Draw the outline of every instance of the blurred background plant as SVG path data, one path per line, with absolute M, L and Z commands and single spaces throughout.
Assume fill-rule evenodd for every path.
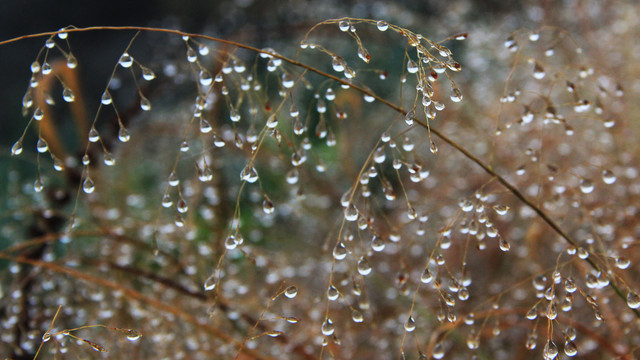
M 163 0 L 133 6 L 125 2 L 40 4 L 37 13 L 18 3 L 2 3 L 3 39 L 39 32 L 100 24 L 150 26 L 187 32 L 121 30 L 63 31 L 0 45 L 2 123 L 0 277 L 1 354 L 14 359 L 86 357 L 194 359 L 333 358 L 479 358 L 510 359 L 572 357 L 633 359 L 639 342 L 637 309 L 640 305 L 636 249 L 638 236 L 638 92 L 638 5 L 633 1 L 506 2 L 440 1 L 418 2 L 283 2 L 242 0 L 178 5 Z M 31 13 L 27 23 L 14 14 Z

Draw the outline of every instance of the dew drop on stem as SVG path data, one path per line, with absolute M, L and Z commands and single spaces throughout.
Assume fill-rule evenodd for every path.
M 385 21 L 383 20 L 379 20 L 376 25 L 378 30 L 383 32 L 387 30 L 389 28 L 389 24 Z
M 175 187 L 179 185 L 180 181 L 176 173 L 172 171 L 169 177 L 168 182 L 170 186 Z
M 89 132 L 88 136 L 88 140 L 93 143 L 97 142 L 101 139 L 100 138 L 98 131 L 94 128 L 96 127 L 92 127 Z
M 602 179 L 604 183 L 609 185 L 615 183 L 617 179 L 616 176 L 611 170 L 606 169 L 602 171 Z
M 122 54 L 119 60 L 119 65 L 123 67 L 124 68 L 129 68 L 132 66 L 133 62 L 133 57 L 127 53 L 126 52 Z
M 412 332 L 415 330 L 416 326 L 416 324 L 414 318 L 411 316 L 409 316 L 404 325 L 404 329 L 408 332 Z
M 201 117 L 200 120 L 200 132 L 204 134 L 212 131 L 212 127 L 208 121 L 203 117 Z
M 141 67 L 142 71 L 142 76 L 144 80 L 149 81 L 153 80 L 156 76 L 154 72 L 149 68 L 145 67 Z
M 213 81 L 213 79 L 210 73 L 207 71 L 203 69 L 202 69 L 199 74 L 199 82 L 201 85 L 206 87 L 211 85 Z
M 164 208 L 168 208 L 172 206 L 173 202 L 171 196 L 167 193 L 163 195 L 161 204 Z
M 626 300 L 627 300 L 627 305 L 632 309 L 636 309 L 640 308 L 640 296 L 636 293 L 632 292 L 628 292 Z
M 34 191 L 38 193 L 43 191 L 44 186 L 42 180 L 39 176 L 38 177 L 35 181 L 33 187 Z
M 566 356 L 572 357 L 576 356 L 578 352 L 578 348 L 574 341 L 570 341 L 572 340 L 567 340 L 564 345 L 564 352 Z
M 128 142 L 130 139 L 130 134 L 128 130 L 125 127 L 121 126 L 118 133 L 118 139 L 122 142 Z
M 216 285 L 217 278 L 216 273 L 214 273 L 206 279 L 203 286 L 205 291 L 210 291 L 215 289 Z
M 90 194 L 94 192 L 95 188 L 94 182 L 93 182 L 91 178 L 87 176 L 83 182 L 82 187 L 83 191 L 87 194 Z
M 284 292 L 285 297 L 292 299 L 296 297 L 298 293 L 298 290 L 296 286 L 289 286 Z
M 359 260 L 357 264 L 357 270 L 360 275 L 364 276 L 368 275 L 372 272 L 372 268 L 366 257 L 362 256 Z
M 546 360 L 551 360 L 555 359 L 558 355 L 558 350 L 555 344 L 552 340 L 548 340 L 545 346 L 543 354 Z
M 11 148 L 11 154 L 12 156 L 16 156 L 22 154 L 22 139 L 16 141 Z
M 148 98 L 147 99 L 144 95 L 140 94 L 140 108 L 144 111 L 150 111 L 152 107 L 151 104 L 151 103 Z
M 330 318 L 326 318 L 322 325 L 321 330 L 323 335 L 326 336 L 331 336 L 333 333 L 334 335 L 335 327 L 335 326 Z
M 353 309 L 351 314 L 353 322 L 360 323 L 364 321 L 364 318 L 363 313 L 356 309 Z
M 78 63 L 77 59 L 76 58 L 73 54 L 70 51 L 67 57 L 67 62 L 66 64 L 69 69 L 74 69 L 77 67 Z
M 71 89 L 67 87 L 66 86 L 63 90 L 63 97 L 64 101 L 69 102 L 74 102 L 75 100 L 75 95 Z
M 343 242 L 339 241 L 334 248 L 333 252 L 333 256 L 335 260 L 342 260 L 346 258 L 348 251 Z
M 345 32 L 349 31 L 349 30 L 351 26 L 350 22 L 347 20 L 341 20 L 338 25 L 340 30 L 341 31 Z
M 105 90 L 101 97 L 101 103 L 104 105 L 109 105 L 113 102 L 112 97 L 109 91 L 107 90 Z
M 345 220 L 350 221 L 356 221 L 358 217 L 358 210 L 353 202 L 349 202 L 347 206 L 344 211 L 344 214 Z

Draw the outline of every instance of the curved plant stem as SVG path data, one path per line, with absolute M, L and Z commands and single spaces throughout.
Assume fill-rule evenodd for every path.
M 489 175 L 494 178 L 519 200 L 530 208 L 556 233 L 572 246 L 577 247 L 577 242 L 573 239 L 552 219 L 539 207 L 530 200 L 512 184 L 494 170 L 486 163 L 474 155 L 461 145 L 438 130 L 429 125 L 424 121 L 416 119 L 416 123 L 428 129 L 444 142 L 452 147 L 485 171 Z M 69 28 L 57 31 L 25 35 L 6 40 L 0 42 L 0 46 L 27 39 L 50 36 L 63 32 L 71 33 L 104 30 L 131 31 L 144 31 L 160 33 L 164 33 L 203 39 L 234 46 L 258 53 L 268 53 L 260 49 L 234 41 L 198 34 L 163 28 L 132 26 L 94 26 L 82 28 Z M 350 83 L 343 79 L 296 60 L 281 55 L 268 52 L 272 56 L 280 59 L 292 65 L 303 68 L 318 75 L 348 86 L 357 91 L 372 97 L 381 103 L 402 114 L 407 114 L 406 110 L 389 101 L 378 96 L 367 89 Z M 616 284 L 610 283 L 611 287 L 626 304 L 626 296 Z M 590 258 L 585 261 L 595 270 L 602 271 L 599 266 Z M 640 319 L 640 311 L 632 309 L 636 316 Z

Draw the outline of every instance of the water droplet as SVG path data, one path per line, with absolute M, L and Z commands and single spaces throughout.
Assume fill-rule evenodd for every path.
M 81 160 L 82 164 L 86 166 L 90 164 L 90 158 L 88 154 L 84 154 Z
M 372 272 L 372 268 L 365 256 L 361 256 L 357 264 L 357 269 L 358 273 L 364 276 L 368 275 Z
M 54 48 L 56 44 L 54 40 L 51 38 L 50 38 L 45 41 L 45 47 L 49 49 Z
M 507 214 L 510 208 L 508 206 L 504 205 L 496 205 L 494 206 L 493 207 L 494 211 L 499 215 L 503 216 Z
M 466 341 L 467 347 L 471 350 L 475 350 L 479 348 L 480 344 L 480 340 L 479 335 L 478 335 L 472 330 L 468 335 Z
M 535 333 L 531 333 L 527 338 L 525 346 L 528 350 L 532 350 L 536 348 L 537 344 L 536 342 L 537 340 L 537 336 Z
M 134 59 L 126 52 L 122 54 L 119 60 L 119 65 L 123 67 L 124 68 L 129 68 L 132 66 Z
M 362 313 L 358 310 L 357 309 L 353 309 L 352 312 L 352 320 L 357 323 L 359 323 L 363 322 L 364 318 Z
M 295 168 L 294 168 L 287 172 L 286 177 L 286 182 L 289 184 L 296 184 L 299 180 L 299 171 Z
M 327 291 L 327 296 L 328 300 L 333 301 L 337 300 L 339 296 L 339 292 L 337 288 L 335 286 L 331 285 L 330 285 Z
M 180 213 L 186 213 L 188 210 L 188 206 L 185 200 L 181 198 L 180 198 L 176 206 L 177 211 Z
M 39 62 L 37 61 L 35 61 L 31 64 L 30 69 L 33 74 L 39 73 L 41 69 L 41 66 Z
M 640 296 L 637 294 L 633 292 L 629 292 L 627 296 L 627 305 L 632 309 L 636 309 L 640 308 Z
M 389 25 L 386 21 L 382 20 L 377 21 L 377 24 L 376 24 L 379 31 L 386 31 L 388 29 Z
M 118 134 L 118 137 L 121 142 L 128 142 L 130 139 L 130 134 L 126 128 L 124 127 L 120 127 Z
M 176 173 L 175 172 L 171 172 L 169 177 L 168 182 L 170 186 L 174 187 L 179 185 L 180 181 Z
M 198 51 L 200 55 L 204 56 L 208 55 L 210 50 L 209 49 L 206 45 L 202 44 L 200 44 L 198 48 Z
M 275 208 L 274 205 L 271 200 L 267 199 L 266 198 L 263 202 L 263 211 L 264 213 L 269 215 L 274 213 Z
M 285 297 L 292 299 L 296 297 L 298 293 L 298 290 L 296 286 L 289 286 L 284 292 Z
M 438 149 L 435 143 L 431 140 L 430 141 L 430 150 L 432 154 L 436 155 L 438 153 Z
M 38 121 L 42 119 L 44 117 L 44 113 L 42 109 L 39 107 L 37 108 L 36 108 L 33 114 L 33 118 Z
M 104 105 L 108 105 L 112 103 L 112 97 L 109 91 L 107 90 L 105 90 L 101 97 L 101 103 Z
M 333 252 L 333 256 L 335 260 L 343 260 L 347 255 L 348 251 L 343 242 L 339 241 L 334 248 Z
M 572 357 L 577 355 L 578 351 L 577 345 L 572 341 L 568 340 L 570 341 L 566 341 L 564 345 L 564 352 L 566 356 Z
M 540 37 L 540 34 L 537 32 L 531 32 L 529 35 L 529 40 L 533 42 L 538 41 Z
M 537 62 L 535 62 L 534 65 L 533 73 L 533 77 L 536 79 L 543 79 L 546 75 L 544 68 Z
M 500 238 L 499 243 L 499 247 L 502 251 L 506 252 L 510 250 L 510 246 L 509 242 L 502 238 Z
M 294 78 L 288 73 L 284 73 L 282 76 L 282 85 L 283 87 L 288 89 L 293 87 L 295 83 Z
M 94 183 L 91 178 L 87 176 L 84 181 L 82 187 L 84 192 L 88 194 L 93 193 L 95 189 Z
M 462 101 L 463 97 L 460 91 L 457 87 L 453 87 L 452 89 L 452 93 L 450 97 L 453 102 L 458 102 Z
M 408 126 L 412 126 L 414 124 L 415 118 L 415 114 L 413 110 L 411 110 L 406 114 L 404 119 L 406 123 Z
M 173 202 L 171 196 L 167 193 L 163 195 L 161 204 L 164 208 L 168 208 L 172 206 Z
M 344 60 L 338 57 L 333 57 L 332 62 L 332 66 L 333 70 L 337 72 L 341 72 L 345 71 L 346 65 L 345 66 Z
M 593 182 L 589 179 L 584 178 L 580 180 L 580 182 L 579 187 L 581 192 L 585 194 L 588 194 L 594 191 L 594 186 Z
M 421 282 L 425 284 L 431 283 L 433 281 L 433 277 L 429 269 L 427 267 L 423 272 L 421 276 Z
M 67 64 L 66 64 L 69 69 L 73 69 L 77 67 L 78 63 L 76 58 L 70 51 L 67 57 Z
M 409 316 L 404 325 L 405 330 L 408 332 L 412 332 L 415 330 L 416 326 L 416 324 L 414 318 L 411 316 Z
M 75 96 L 73 92 L 70 88 L 66 87 L 63 90 L 63 99 L 67 102 L 74 102 L 75 100 Z
M 22 140 L 21 138 L 20 140 L 16 141 L 12 147 L 11 150 L 11 154 L 12 156 L 16 156 L 22 153 L 23 149 L 23 145 Z
M 409 59 L 407 63 L 407 71 L 410 73 L 416 73 L 419 71 L 419 67 L 418 64 L 411 59 Z
M 375 235 L 372 239 L 371 244 L 372 250 L 378 252 L 380 252 L 384 250 L 386 246 L 386 243 L 384 239 L 380 237 L 376 236 Z
M 95 128 L 96 127 L 92 127 L 89 132 L 88 136 L 88 140 L 93 143 L 97 142 L 101 139 L 100 138 L 99 134 Z
M 611 171 L 607 169 L 604 169 L 602 173 L 602 179 L 605 184 L 612 184 L 616 182 L 616 175 Z
M 104 155 L 103 161 L 106 166 L 113 166 L 116 164 L 116 160 L 114 156 L 111 153 L 107 152 Z
M 347 20 L 341 20 L 338 25 L 339 25 L 340 32 L 341 31 L 345 32 L 349 31 L 349 30 L 351 26 L 349 21 Z
M 150 111 L 151 109 L 152 108 L 151 103 L 144 95 L 140 94 L 140 108 L 144 111 Z
M 187 58 L 188 62 L 193 63 L 197 61 L 197 55 L 195 51 L 190 47 L 188 47 L 186 55 L 187 55 Z
M 228 236 L 225 241 L 225 247 L 227 250 L 231 250 L 235 249 L 238 245 L 238 243 L 235 236 L 231 234 L 231 235 Z
M 369 63 L 371 59 L 371 57 L 367 50 L 361 45 L 359 45 L 357 53 L 359 58 L 365 62 L 365 63 Z
M 255 183 L 258 179 L 258 174 L 255 168 L 250 164 L 248 164 L 243 170 L 240 175 L 241 179 L 241 180 L 246 181 L 250 183 Z
M 460 301 L 465 301 L 469 299 L 470 295 L 470 293 L 467 287 L 464 286 L 460 288 L 458 292 L 458 299 L 462 300 Z
M 323 323 L 321 328 L 322 334 L 326 336 L 330 336 L 334 333 L 335 329 L 335 327 L 331 319 L 327 318 Z
M 208 133 L 212 131 L 212 127 L 208 121 L 203 117 L 201 117 L 200 120 L 200 132 L 203 133 Z
M 38 193 L 42 191 L 44 187 L 43 183 L 40 177 L 38 177 L 35 181 L 33 187 L 34 191 Z
M 620 256 L 622 257 L 616 257 L 615 260 L 615 264 L 617 268 L 622 269 L 626 269 L 630 266 L 631 262 L 629 258 Z
M 199 74 L 199 82 L 201 85 L 206 87 L 211 85 L 213 81 L 213 79 L 210 73 L 207 71 L 203 69 L 202 69 Z
M 275 128 L 278 124 L 278 120 L 275 114 L 271 114 L 268 118 L 266 122 L 266 127 L 271 129 Z
M 558 354 L 558 350 L 555 344 L 552 340 L 548 340 L 545 346 L 543 354 L 545 358 L 545 360 L 552 360 L 556 358 Z
M 210 277 L 206 279 L 203 286 L 205 291 L 209 291 L 214 290 L 216 286 L 217 278 L 216 273 L 215 273 L 210 276 Z
M 354 203 L 353 202 L 349 202 L 348 206 L 345 208 L 344 213 L 345 220 L 350 221 L 356 221 L 358 217 L 358 211 Z
M 135 330 L 131 329 L 126 329 L 125 332 L 126 336 L 129 341 L 135 341 L 139 339 L 142 335 L 141 333 Z
M 229 117 L 232 122 L 239 122 L 241 119 L 241 115 L 238 110 L 234 107 L 231 107 L 229 114 Z
M 145 67 L 141 67 L 142 72 L 142 76 L 144 80 L 149 81 L 154 80 L 156 76 L 154 72 L 149 68 Z

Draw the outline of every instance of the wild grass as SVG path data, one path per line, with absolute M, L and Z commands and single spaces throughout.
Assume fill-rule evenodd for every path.
M 597 62 L 568 31 L 550 25 L 506 34 L 500 44 L 464 32 L 437 40 L 383 20 L 344 18 L 323 21 L 310 29 L 292 49 L 255 48 L 239 42 L 163 28 L 135 27 L 73 27 L 1 41 L 0 47 L 35 37 L 45 42 L 30 66 L 32 76 L 22 99 L 25 129 L 10 151 L 16 164 L 23 158 L 36 172 L 26 183 L 16 175 L 8 186 L 2 247 L 2 351 L 9 358 L 125 357 L 270 359 L 441 358 L 542 358 L 572 357 L 633 359 L 637 350 L 640 301 L 636 267 L 638 172 L 632 106 L 636 92 L 626 92 L 625 78 Z M 75 36 L 114 31 L 133 34 L 119 53 L 98 99 L 85 98 L 77 68 L 92 66 L 73 56 Z M 166 42 L 163 57 L 153 57 L 136 49 L 146 38 Z M 97 111 L 89 117 L 85 102 L 95 102 Z M 456 50 L 470 63 L 470 76 Z

